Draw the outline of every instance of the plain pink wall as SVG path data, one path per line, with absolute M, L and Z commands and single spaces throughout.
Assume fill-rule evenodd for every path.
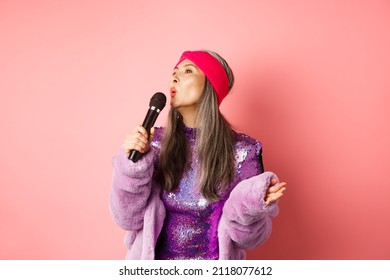
M 0 122 L 1 132 L 0 171 L 0 259 L 122 259 L 126 253 L 122 242 L 125 233 L 116 226 L 109 215 L 108 202 L 112 171 L 111 159 L 118 150 L 126 134 L 143 119 L 150 98 L 155 91 L 167 91 L 167 84 L 172 68 L 183 50 L 204 48 L 217 51 L 225 57 L 235 72 L 236 84 L 231 94 L 221 106 L 221 110 L 236 128 L 263 142 L 265 168 L 277 173 L 281 179 L 288 182 L 288 190 L 280 203 L 281 213 L 274 221 L 274 231 L 267 243 L 248 254 L 251 259 L 390 259 L 390 147 L 390 78 L 389 2 L 385 1 L 219 1 L 197 0 L 196 4 L 178 1 L 0 1 L 0 85 L 1 99 Z M 157 123 L 164 125 L 167 110 L 164 110 Z

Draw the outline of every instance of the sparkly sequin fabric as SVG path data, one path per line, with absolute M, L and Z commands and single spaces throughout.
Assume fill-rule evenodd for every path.
M 191 157 L 190 167 L 185 173 L 181 181 L 178 189 L 174 192 L 170 192 L 162 191 L 161 198 L 166 209 L 166 216 L 163 227 L 157 242 L 155 254 L 155 259 L 219 259 L 217 230 L 219 219 L 221 215 L 223 206 L 231 191 L 239 182 L 250 177 L 254 176 L 263 172 L 261 157 L 261 144 L 257 141 L 243 134 L 237 134 L 236 142 L 235 146 L 236 170 L 235 178 L 232 184 L 220 194 L 221 198 L 218 202 L 211 202 L 204 198 L 195 184 L 195 177 L 199 166 L 194 153 L 195 145 L 196 129 L 183 127 L 190 145 Z M 158 128 L 152 146 L 158 153 L 163 130 L 163 128 Z

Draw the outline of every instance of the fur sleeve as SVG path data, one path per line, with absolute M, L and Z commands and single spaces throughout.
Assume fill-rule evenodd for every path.
M 151 193 L 151 189 L 152 177 L 154 169 L 153 163 L 154 153 L 152 149 L 138 161 L 134 163 L 127 158 L 123 149 L 121 149 L 117 156 L 114 157 L 113 162 L 114 170 L 112 180 L 112 186 L 110 194 L 110 201 L 109 205 L 111 214 L 117 224 L 125 230 L 140 230 L 143 226 L 143 221 L 148 199 Z
M 268 206 L 266 205 L 264 200 L 266 192 L 270 184 L 271 179 L 277 178 L 275 174 L 271 172 L 266 172 L 242 181 L 234 188 L 224 206 L 221 219 L 224 219 L 227 230 L 233 242 L 239 247 L 243 249 L 251 249 L 261 244 L 267 240 L 271 233 L 272 227 L 272 218 L 278 214 L 278 206 L 276 202 Z

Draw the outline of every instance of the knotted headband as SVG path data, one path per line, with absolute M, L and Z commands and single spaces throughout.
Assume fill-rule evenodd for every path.
M 220 62 L 213 56 L 207 52 L 203 51 L 185 51 L 182 55 L 179 61 L 176 65 L 180 64 L 183 60 L 187 59 L 191 61 L 203 72 L 210 82 L 214 89 L 217 94 L 218 101 L 218 105 L 220 105 L 223 99 L 227 96 L 229 89 L 229 82 L 228 77 L 224 68 Z

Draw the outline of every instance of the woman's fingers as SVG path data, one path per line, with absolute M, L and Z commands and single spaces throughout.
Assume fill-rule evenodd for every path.
M 150 141 L 148 141 L 149 143 L 154 139 L 155 133 L 155 129 L 153 126 L 150 131 L 150 135 L 148 140 Z
M 274 185 L 270 187 L 269 186 L 268 192 L 269 192 L 273 193 L 278 191 L 283 188 L 286 188 L 284 187 L 288 184 L 285 182 L 281 182 L 281 183 Z
M 282 197 L 284 192 L 286 189 L 286 187 L 287 183 L 283 182 L 275 186 L 269 188 L 267 191 L 265 199 L 265 202 L 267 206 L 275 202 L 281 197 Z
M 123 146 L 124 146 L 125 151 L 129 154 L 130 150 L 136 150 L 140 152 L 144 152 L 145 149 L 146 151 L 147 145 L 147 140 L 145 144 L 145 139 L 141 139 L 143 138 L 140 136 L 134 138 L 130 134 L 126 139 Z
M 131 150 L 136 150 L 142 153 L 145 153 L 149 148 L 149 146 L 150 142 L 148 138 L 148 134 L 145 128 L 140 125 L 139 125 L 129 134 L 127 135 L 123 144 L 123 147 L 126 153 L 129 154 Z M 151 134 L 150 139 L 153 139 L 155 131 L 153 127 L 151 130 Z
M 272 195 L 271 195 L 266 199 L 265 204 L 268 206 L 273 203 L 277 201 L 282 195 L 283 197 L 283 193 L 276 193 Z
M 271 185 L 275 185 L 278 181 L 278 179 L 274 178 L 272 179 L 271 180 Z
M 137 133 L 137 132 L 141 134 L 146 138 L 148 137 L 148 134 L 146 130 L 142 125 L 138 125 L 132 132 L 133 133 Z

